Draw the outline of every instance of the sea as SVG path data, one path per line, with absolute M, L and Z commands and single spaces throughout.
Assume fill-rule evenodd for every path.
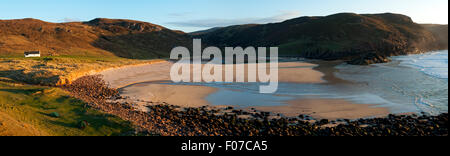
M 365 66 L 350 65 L 344 63 L 335 67 L 337 69 L 333 76 L 351 83 L 326 84 L 306 84 L 280 83 L 278 91 L 272 94 L 259 94 L 259 84 L 255 83 L 217 83 L 201 84 L 201 85 L 219 88 L 219 91 L 210 95 L 205 99 L 213 105 L 232 105 L 240 107 L 275 106 L 286 105 L 286 101 L 304 98 L 342 99 L 350 101 L 357 104 L 369 104 L 387 108 L 393 113 L 423 113 L 431 115 L 436 115 L 441 113 L 448 112 L 448 50 L 443 50 L 414 55 L 398 56 L 392 57 L 392 62 Z

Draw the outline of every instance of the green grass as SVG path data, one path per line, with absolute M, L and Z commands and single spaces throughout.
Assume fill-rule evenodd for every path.
M 19 125 L 27 125 L 26 128 L 31 129 L 31 127 L 43 135 L 60 136 L 111 136 L 122 135 L 133 130 L 131 123 L 120 119 L 120 118 L 99 112 L 90 108 L 86 108 L 84 102 L 69 96 L 66 92 L 61 89 L 57 88 L 28 85 L 19 85 L 11 83 L 0 82 L 0 115 L 8 116 L 17 121 L 13 123 L 0 123 L 0 129 L 4 128 L 13 127 Z M 83 130 L 79 128 L 79 122 L 84 120 L 91 124 L 85 129 Z M 15 135 L 35 135 L 33 134 L 20 134 L 22 131 L 17 131 Z M 55 112 L 61 116 L 57 118 L 50 115 Z

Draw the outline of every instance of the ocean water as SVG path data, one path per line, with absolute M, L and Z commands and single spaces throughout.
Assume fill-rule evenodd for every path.
M 378 107 L 386 107 L 393 113 L 408 113 L 412 112 L 419 113 L 424 112 L 430 114 L 436 114 L 448 112 L 448 51 L 438 51 L 424 54 L 392 57 L 393 61 L 389 63 L 366 66 L 358 66 L 343 64 L 336 67 L 339 70 L 333 74 L 337 77 L 352 83 L 340 84 L 304 84 L 280 83 L 278 91 L 273 94 L 258 94 L 258 87 L 260 84 L 256 83 L 202 84 L 202 85 L 219 88 L 219 91 L 210 95 L 206 98 L 212 105 L 231 105 L 244 107 L 259 106 L 274 106 L 285 105 L 286 101 L 302 98 L 312 98 L 343 99 L 360 104 L 374 104 Z
M 389 63 L 366 66 L 362 66 L 342 65 L 338 66 L 339 72 L 335 73 L 336 77 L 355 82 L 353 90 L 362 93 L 359 95 L 349 95 L 353 102 L 378 103 L 389 108 L 395 113 L 412 112 L 425 112 L 433 115 L 445 112 L 448 112 L 448 50 L 415 55 L 399 56 L 390 58 L 394 61 Z
M 399 56 L 393 57 L 394 60 L 401 61 L 400 65 L 405 66 L 411 67 L 419 70 L 433 77 L 445 79 L 448 79 L 448 50 L 444 50 L 446 51 L 439 51 L 422 54 L 417 55 Z

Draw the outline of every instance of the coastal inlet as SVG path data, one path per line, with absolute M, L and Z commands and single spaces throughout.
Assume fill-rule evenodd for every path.
M 171 83 L 169 73 L 172 62 L 165 62 L 156 64 L 106 71 L 101 73 L 106 81 L 114 88 L 120 88 L 121 94 L 135 100 L 158 102 L 164 102 L 185 107 L 218 106 L 231 106 L 246 110 L 253 108 L 289 117 L 306 114 L 319 119 L 323 118 L 330 119 L 353 119 L 385 116 L 391 113 L 403 114 L 416 113 L 425 113 L 433 115 L 448 112 L 448 75 L 448 60 L 448 50 L 423 54 L 393 57 L 392 62 L 388 63 L 366 66 L 349 65 L 345 63 L 337 61 L 328 62 L 311 60 L 301 61 L 285 59 L 280 62 L 279 78 L 280 82 L 278 91 L 273 94 L 259 94 L 258 89 L 259 83 Z M 414 64 L 421 64 L 421 67 Z

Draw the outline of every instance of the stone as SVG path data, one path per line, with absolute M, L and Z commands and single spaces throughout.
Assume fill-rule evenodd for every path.
M 50 113 L 50 116 L 54 118 L 59 118 L 60 117 L 59 113 L 55 112 Z

